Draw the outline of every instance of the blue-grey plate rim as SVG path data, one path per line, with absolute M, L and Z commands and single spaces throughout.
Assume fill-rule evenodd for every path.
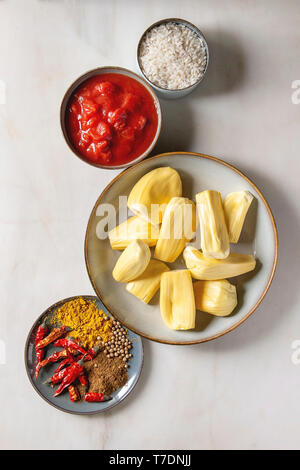
M 132 385 L 128 389 L 126 393 L 119 399 L 110 404 L 108 403 L 105 408 L 96 410 L 87 411 L 67 410 L 62 406 L 53 403 L 38 389 L 34 380 L 30 372 L 30 368 L 28 364 L 28 353 L 31 337 L 34 330 L 41 321 L 41 319 L 59 306 L 67 302 L 80 297 L 89 300 L 95 300 L 100 303 L 104 311 L 110 316 L 112 316 L 100 299 L 96 296 L 83 294 L 85 295 L 77 295 L 60 300 L 46 309 L 36 320 L 29 331 L 25 344 L 24 353 L 24 359 L 26 372 L 29 380 L 34 389 L 42 399 L 55 408 L 66 413 L 80 415 L 92 415 L 102 413 L 112 409 L 120 403 L 132 392 L 139 380 L 143 366 L 144 360 L 144 349 L 142 339 L 138 334 L 128 329 L 129 332 L 133 333 L 140 343 L 141 349 L 141 359 L 136 374 L 136 378 Z M 104 404 L 98 403 L 99 407 Z M 79 402 L 76 406 L 80 406 Z

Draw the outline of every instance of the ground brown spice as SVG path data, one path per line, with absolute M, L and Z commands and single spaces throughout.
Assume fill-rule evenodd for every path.
M 95 359 L 84 364 L 89 383 L 89 392 L 95 392 L 102 393 L 106 395 L 110 395 L 114 391 L 125 385 L 128 380 L 127 370 L 121 357 L 108 358 L 104 352 L 100 352 Z

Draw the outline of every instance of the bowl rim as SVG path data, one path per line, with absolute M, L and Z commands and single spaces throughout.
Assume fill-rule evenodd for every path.
M 190 341 L 173 341 L 158 339 L 141 332 L 135 329 L 119 318 L 117 314 L 110 309 L 106 304 L 101 293 L 98 289 L 92 275 L 88 259 L 88 246 L 89 230 L 97 208 L 100 202 L 109 189 L 114 184 L 128 171 L 133 167 L 129 168 L 119 174 L 107 185 L 98 198 L 93 208 L 88 221 L 84 244 L 84 253 L 87 272 L 93 288 L 96 293 L 108 311 L 124 326 L 139 335 L 150 340 L 160 343 L 174 345 L 190 345 L 203 343 L 214 340 L 225 335 L 239 327 L 242 324 L 251 316 L 261 303 L 268 291 L 273 280 L 275 274 L 278 258 L 278 234 L 275 220 L 270 207 L 266 199 L 262 193 L 252 180 L 234 166 L 227 162 L 216 157 L 200 153 L 183 151 L 169 152 L 159 154 L 146 159 L 148 160 L 155 160 L 162 157 L 180 155 L 188 155 L 197 158 L 202 158 L 214 161 L 229 168 L 238 174 L 248 182 L 255 190 L 261 198 L 268 212 L 272 225 L 275 245 L 274 250 L 274 255 L 272 269 L 268 280 L 260 297 L 251 309 L 236 323 L 222 332 L 216 334 L 206 338 Z M 140 165 L 144 162 L 138 162 L 134 168 Z
M 26 339 L 24 350 L 24 359 L 26 372 L 29 380 L 31 384 L 34 389 L 42 399 L 52 406 L 60 411 L 70 414 L 81 415 L 91 415 L 103 413 L 110 410 L 116 406 L 124 400 L 133 390 L 137 384 L 140 378 L 144 363 L 144 347 L 143 342 L 141 337 L 141 348 L 142 354 L 141 363 L 139 368 L 137 372 L 137 378 L 135 382 L 131 388 L 116 402 L 108 406 L 104 409 L 89 411 L 84 411 L 68 410 L 59 405 L 51 402 L 37 387 L 30 373 L 27 359 L 30 339 L 34 328 L 38 325 L 41 320 L 49 311 L 54 309 L 58 306 L 62 305 L 67 302 L 81 297 L 85 299 L 92 300 L 96 300 L 102 302 L 101 299 L 93 295 L 78 295 L 70 297 L 58 301 L 49 307 L 41 314 L 37 318 L 30 329 Z
M 117 66 L 102 66 L 89 70 L 81 75 L 71 83 L 64 94 L 60 106 L 60 126 L 62 134 L 67 145 L 74 155 L 84 162 L 94 167 L 103 169 L 114 170 L 127 168 L 137 163 L 145 158 L 153 149 L 157 142 L 161 132 L 162 122 L 162 113 L 160 103 L 158 97 L 145 78 L 126 68 Z M 134 79 L 144 86 L 153 98 L 158 118 L 157 129 L 154 137 L 150 145 L 140 156 L 129 162 L 119 165 L 103 165 L 92 162 L 87 159 L 74 147 L 68 134 L 65 119 L 68 103 L 75 90 L 85 81 L 94 76 L 103 74 L 105 69 L 114 70 L 108 73 L 122 74 L 125 75 L 129 73 L 130 78 Z
M 137 56 L 137 61 L 140 72 L 145 80 L 155 89 L 163 93 L 179 93 L 184 92 L 192 89 L 199 85 L 202 81 L 206 75 L 209 63 L 210 56 L 209 51 L 208 45 L 205 37 L 201 30 L 196 26 L 192 23 L 184 19 L 178 18 L 167 18 L 158 21 L 149 26 L 143 33 L 140 38 L 137 47 L 136 58 Z M 150 80 L 144 72 L 140 62 L 140 57 L 139 52 L 143 38 L 150 30 L 162 24 L 171 23 L 171 22 L 184 25 L 195 32 L 200 38 L 203 42 L 206 53 L 206 64 L 204 72 L 201 78 L 191 85 L 187 87 L 178 89 L 172 89 L 164 88 L 156 84 Z

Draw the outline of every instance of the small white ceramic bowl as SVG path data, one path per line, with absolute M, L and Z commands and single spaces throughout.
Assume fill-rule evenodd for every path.
M 154 88 L 157 93 L 159 97 L 166 99 L 174 99 L 183 97 L 195 90 L 195 89 L 203 80 L 207 70 L 209 61 L 209 51 L 207 43 L 205 38 L 201 31 L 197 27 L 191 23 L 185 20 L 177 18 L 167 18 L 169 19 L 164 19 L 157 22 L 148 27 L 146 31 L 142 35 L 139 41 L 137 48 L 137 62 L 139 70 L 145 80 Z M 206 53 L 206 64 L 204 72 L 201 78 L 192 85 L 182 89 L 168 89 L 160 87 L 148 79 L 144 72 L 140 62 L 140 56 L 139 52 L 140 50 L 141 44 L 146 34 L 155 27 L 168 23 L 174 23 L 185 26 L 191 30 L 201 39 L 205 49 Z
M 127 69 L 121 67 L 111 66 L 105 66 L 107 67 L 102 67 L 91 70 L 82 75 L 70 85 L 63 98 L 60 110 L 60 120 L 62 132 L 66 142 L 69 147 L 76 156 L 85 162 L 93 166 L 106 169 L 120 169 L 129 167 L 144 159 L 151 152 L 155 145 L 160 134 L 162 122 L 162 117 L 160 104 L 158 98 L 153 90 L 142 77 Z M 68 133 L 66 123 L 66 114 L 69 102 L 76 89 L 83 83 L 90 78 L 101 74 L 105 74 L 108 73 L 113 73 L 127 76 L 137 81 L 145 87 L 152 97 L 156 108 L 158 119 L 157 129 L 154 137 L 150 145 L 143 153 L 133 160 L 121 165 L 104 165 L 91 162 L 84 157 L 75 147 Z

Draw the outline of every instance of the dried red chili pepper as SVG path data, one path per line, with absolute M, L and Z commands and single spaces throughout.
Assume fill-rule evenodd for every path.
M 89 348 L 85 356 L 85 361 L 89 361 L 95 358 L 98 353 L 102 348 L 102 346 L 100 343 L 99 345 L 92 347 L 94 348 Z M 79 358 L 80 360 L 83 356 L 83 353 Z
M 59 373 L 67 371 L 60 385 L 54 394 L 54 398 L 55 397 L 61 394 L 65 388 L 69 387 L 80 375 L 84 374 L 83 361 L 84 363 L 84 356 L 82 359 L 77 362 L 75 362 L 70 366 L 68 368 L 61 371 Z
M 62 327 L 54 328 L 47 337 L 39 341 L 36 347 L 39 349 L 45 347 L 59 338 L 69 331 L 71 329 L 65 326 L 60 326 Z
M 84 375 L 83 375 L 79 376 L 80 385 L 81 384 L 84 388 L 84 393 L 86 393 L 88 388 L 88 381 L 86 376 Z
M 71 365 L 75 362 L 77 362 L 85 356 L 81 355 L 75 359 L 72 354 L 74 354 L 73 349 L 71 350 L 68 346 L 66 349 L 67 357 L 69 361 L 70 365 Z M 78 353 L 78 351 L 75 351 L 75 355 L 79 354 Z
M 76 343 L 73 341 L 69 339 L 65 338 L 61 338 L 57 340 L 56 340 L 54 344 L 54 346 L 72 349 L 76 349 L 78 351 L 83 354 L 86 354 L 86 351 Z
M 37 379 L 41 368 L 41 360 L 38 359 L 37 362 L 35 372 L 35 379 Z M 44 355 L 41 355 L 40 359 L 42 359 L 42 356 Z
M 58 383 L 62 381 L 65 376 L 67 375 L 70 368 L 76 361 L 70 353 L 68 349 L 65 350 L 65 352 L 67 357 L 62 362 L 59 367 L 55 370 L 53 375 L 43 383 L 45 384 L 49 384 L 53 385 Z M 63 367 L 68 364 L 70 364 L 69 366 L 64 369 Z M 64 363 L 64 365 L 61 364 Z
M 78 390 L 74 385 L 70 385 L 68 388 L 70 399 L 73 402 L 80 400 L 80 394 Z
M 48 330 L 47 323 L 46 325 L 47 318 L 47 316 L 39 326 L 37 330 L 36 337 L 36 339 L 35 344 L 37 345 L 44 337 Z
M 69 358 L 67 358 L 62 361 L 61 362 L 57 368 L 53 373 L 54 374 L 58 373 L 60 371 L 66 367 L 69 363 Z
M 79 352 L 73 349 L 70 350 L 68 349 L 65 350 L 67 358 L 64 359 L 53 373 L 54 374 L 55 374 L 60 371 L 69 364 L 70 366 L 74 361 L 75 363 L 75 359 L 71 354 L 71 353 L 75 355 Z M 78 359 L 76 360 L 78 360 L 82 357 L 78 357 Z
M 95 393 L 90 392 L 85 394 L 85 401 L 90 402 L 100 402 L 107 401 L 111 399 L 111 397 L 103 394 L 94 392 Z
M 102 348 L 102 346 L 100 342 L 98 345 L 88 349 L 86 359 L 84 360 L 91 360 L 95 358 L 98 353 Z
M 37 330 L 35 343 L 36 359 L 35 380 L 38 376 L 40 371 L 41 365 L 41 361 L 43 360 L 44 354 L 44 350 L 37 347 L 38 343 L 43 339 L 46 334 L 48 330 L 46 323 L 47 318 L 45 318 L 41 324 L 39 326 Z
M 50 378 L 46 380 L 43 384 L 49 384 L 53 385 L 57 384 L 63 380 L 64 378 L 68 373 L 69 366 L 68 368 L 63 369 L 58 372 L 53 374 Z
M 63 351 L 56 351 L 50 356 L 42 361 L 40 367 L 44 367 L 49 364 L 52 363 L 54 363 L 60 360 L 60 359 L 67 358 L 67 351 L 65 350 L 61 350 Z

